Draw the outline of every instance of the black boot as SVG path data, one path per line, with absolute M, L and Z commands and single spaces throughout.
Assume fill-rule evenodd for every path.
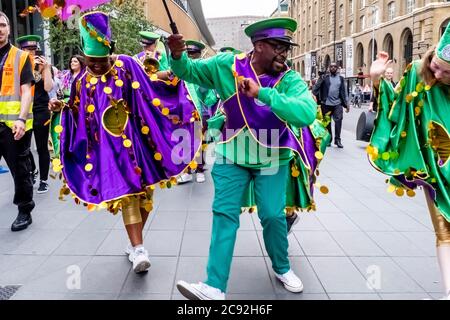
M 25 229 L 30 225 L 32 224 L 32 220 L 31 215 L 32 214 L 28 213 L 19 212 L 19 213 L 16 219 L 13 223 L 11 227 L 11 231 L 20 231 Z
M 344 148 L 344 146 L 342 144 L 340 139 L 336 139 L 335 141 L 335 145 L 339 148 Z
M 287 230 L 287 231 L 289 235 L 292 231 L 292 227 L 299 222 L 300 218 L 300 216 L 296 213 L 294 211 L 294 214 L 288 217 L 289 216 L 286 216 Z

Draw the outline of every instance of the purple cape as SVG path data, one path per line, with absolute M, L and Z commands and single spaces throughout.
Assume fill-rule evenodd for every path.
M 199 149 L 201 141 L 201 130 L 197 123 L 198 114 L 182 81 L 175 86 L 169 85 L 162 81 L 151 81 L 140 65 L 129 56 L 120 55 L 109 73 L 104 77 L 95 78 L 86 71 L 73 83 L 69 107 L 63 110 L 61 122 L 63 130 L 60 136 L 62 170 L 69 189 L 81 200 L 90 204 L 98 204 L 145 192 L 145 188 L 161 181 L 170 179 L 183 172 L 192 160 Z

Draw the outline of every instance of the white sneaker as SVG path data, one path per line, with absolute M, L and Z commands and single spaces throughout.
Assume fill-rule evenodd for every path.
M 192 283 L 190 284 L 184 281 L 177 281 L 177 288 L 181 294 L 185 297 L 190 300 L 225 300 L 225 293 L 218 289 L 210 286 L 202 282 L 196 283 L 198 284 Z
M 139 273 L 147 271 L 150 267 L 150 262 L 148 257 L 148 253 L 145 249 L 144 247 L 139 247 L 132 252 L 129 257 L 130 260 L 133 264 L 133 269 L 135 273 Z
M 282 275 L 275 273 L 276 278 L 281 281 L 284 285 L 285 289 L 291 292 L 295 293 L 299 293 L 303 291 L 303 284 L 301 280 L 294 273 L 291 268 L 289 271 Z
M 204 183 L 206 180 L 205 174 L 203 173 L 197 173 L 196 176 L 196 182 L 199 183 Z
M 192 174 L 184 173 L 180 175 L 177 179 L 177 183 L 179 184 L 183 184 L 189 182 L 193 180 Z
M 128 243 L 127 247 L 125 249 L 125 254 L 129 256 L 130 261 L 132 262 L 132 260 L 130 258 L 131 253 L 135 250 L 134 249 L 132 245 L 130 244 L 132 243 Z

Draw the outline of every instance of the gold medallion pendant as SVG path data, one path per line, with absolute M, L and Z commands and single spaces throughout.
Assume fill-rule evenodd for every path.
M 124 100 L 122 99 L 116 101 L 113 100 L 111 104 L 104 112 L 102 118 L 102 125 L 107 132 L 113 136 L 117 137 L 121 137 L 128 123 L 129 118 L 129 114 L 128 109 Z

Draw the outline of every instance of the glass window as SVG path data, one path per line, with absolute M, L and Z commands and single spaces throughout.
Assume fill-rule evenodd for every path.
M 366 19 L 365 15 L 364 15 L 360 17 L 360 30 L 362 31 L 366 29 Z
M 415 6 L 415 0 L 406 0 L 406 13 L 410 13 L 414 10 Z
M 393 1 L 388 4 L 388 21 L 390 21 L 394 19 L 396 15 L 396 9 L 395 2 Z

